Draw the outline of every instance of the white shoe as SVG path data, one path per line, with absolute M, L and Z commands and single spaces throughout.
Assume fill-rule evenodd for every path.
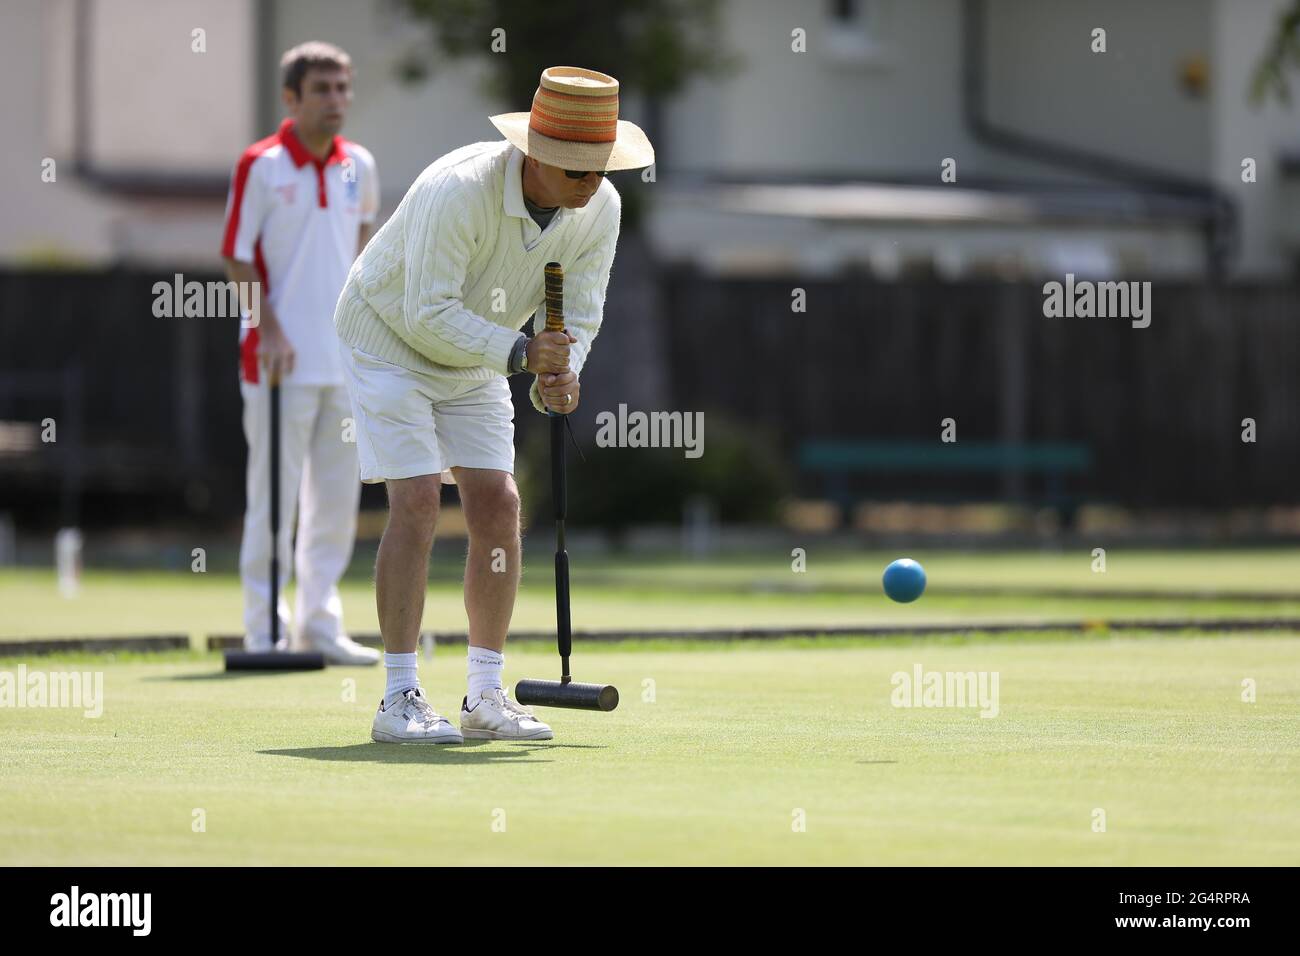
M 519 706 L 500 688 L 492 688 L 484 692 L 471 709 L 467 698 L 463 701 L 460 719 L 461 732 L 465 738 L 499 740 L 548 740 L 553 738 L 552 729 L 547 725 L 537 720 L 533 714 Z
M 444 717 L 435 712 L 425 698 L 421 689 L 417 687 L 405 691 L 400 698 L 389 705 L 382 698 L 372 725 L 372 739 L 377 742 L 401 743 L 463 744 L 462 734 Z
M 272 647 L 269 634 L 263 633 L 259 635 L 244 634 L 243 643 L 243 649 L 248 652 L 266 653 L 273 650 L 282 651 L 289 649 L 289 641 L 285 636 L 281 636 L 273 649 Z
M 327 662 L 333 664 L 367 666 L 377 664 L 381 658 L 380 652 L 376 649 L 359 644 L 346 635 L 338 635 L 328 639 L 312 637 L 306 641 L 306 648 L 323 654 Z

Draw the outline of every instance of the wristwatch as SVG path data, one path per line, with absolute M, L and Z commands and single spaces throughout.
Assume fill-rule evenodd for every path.
M 527 370 L 528 365 L 526 348 L 527 344 L 530 340 L 522 334 L 520 338 L 512 348 L 509 359 L 508 373 L 513 374 Z

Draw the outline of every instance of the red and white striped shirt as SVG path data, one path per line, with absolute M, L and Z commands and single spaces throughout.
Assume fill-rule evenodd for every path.
M 358 250 L 359 226 L 375 222 L 379 209 L 379 187 L 374 159 L 366 148 L 337 136 L 325 161 L 314 157 L 296 136 L 291 119 L 284 119 L 277 133 L 248 147 L 234 169 L 228 201 L 221 255 L 255 265 L 264 291 L 295 353 L 295 368 L 285 383 L 321 385 L 344 383 L 333 322 L 335 306 Z M 257 359 L 258 329 L 240 329 L 240 376 L 251 384 L 258 381 Z

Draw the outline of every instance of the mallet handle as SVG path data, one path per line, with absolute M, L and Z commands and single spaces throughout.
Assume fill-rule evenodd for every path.
M 280 516 L 281 400 L 280 384 L 276 382 L 269 384 L 270 424 L 269 445 L 269 475 L 271 548 L 270 573 L 270 638 L 272 651 L 276 650 L 279 637 L 278 603 L 279 595 L 279 538 Z
M 568 555 L 565 549 L 565 521 L 567 509 L 566 452 L 564 441 L 564 416 L 549 410 L 551 431 L 552 491 L 556 523 L 556 543 L 555 566 L 557 622 L 557 644 L 562 663 L 562 684 L 571 682 L 570 661 L 572 643 Z M 550 262 L 545 267 L 546 331 L 564 331 L 563 302 L 563 267 L 557 262 Z

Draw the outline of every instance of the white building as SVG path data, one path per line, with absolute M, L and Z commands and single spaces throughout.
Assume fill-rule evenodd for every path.
M 885 276 L 931 270 L 946 278 L 981 272 L 1026 276 L 1076 271 L 1195 277 L 1207 269 L 1213 217 L 1234 208 L 1236 247 L 1227 261 L 1235 275 L 1278 279 L 1292 273 L 1300 247 L 1300 122 L 1276 102 L 1257 110 L 1246 103 L 1250 77 L 1285 0 L 1103 0 L 1085 5 L 1062 0 L 728 0 L 720 42 L 742 56 L 743 68 L 724 80 L 699 80 L 664 109 L 648 236 L 658 256 L 725 272 L 822 274 L 865 267 Z M 226 178 L 242 147 L 272 131 L 280 111 L 275 66 L 281 51 L 308 38 L 338 42 L 356 61 L 356 98 L 346 133 L 377 156 L 389 210 L 428 161 L 465 142 L 497 138 L 487 114 L 529 105 L 491 102 L 480 93 L 487 57 L 441 63 L 422 86 L 403 85 L 396 68 L 420 30 L 379 0 L 11 0 L 0 7 L 0 87 L 5 97 L 0 261 L 10 264 L 128 262 L 215 269 Z M 628 93 L 623 114 L 639 122 L 645 105 Z M 1255 160 L 1257 182 L 1242 183 L 1244 159 Z M 1106 52 L 1094 52 L 1099 30 L 1105 30 Z M 940 180 L 947 159 L 957 181 Z

